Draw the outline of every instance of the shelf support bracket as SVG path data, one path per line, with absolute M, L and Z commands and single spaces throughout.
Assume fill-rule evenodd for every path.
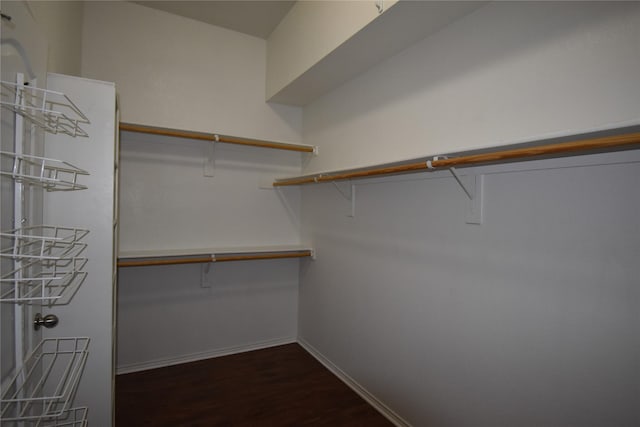
M 203 168 L 203 176 L 208 177 L 215 177 L 215 153 L 216 143 L 219 142 L 219 135 L 215 134 L 213 139 L 207 146 L 205 152 L 205 160 Z
M 341 185 L 334 181 L 331 181 L 334 186 L 343 197 L 347 200 L 351 202 L 351 210 L 348 216 L 355 219 L 356 197 L 356 188 L 355 184 L 350 183 L 344 184 L 341 188 Z
M 457 171 L 455 167 L 454 167 L 449 168 L 449 169 L 453 176 L 466 194 L 468 196 L 469 200 L 473 200 L 475 195 L 475 188 L 469 188 L 462 180 Z
M 211 262 L 201 264 L 201 281 L 200 286 L 203 288 L 211 288 L 212 284 L 210 275 L 212 268 L 213 263 L 216 261 L 215 254 L 211 254 Z
M 465 222 L 468 224 L 483 224 L 483 197 L 484 175 L 471 175 L 471 185 L 464 181 L 457 172 L 456 168 L 452 166 L 448 168 L 448 169 L 467 196 L 468 198 L 467 210 L 465 216 Z M 447 156 L 436 156 L 431 160 L 427 160 L 426 165 L 427 169 L 434 170 L 435 168 L 432 164 L 432 162 L 442 159 L 447 159 Z
M 455 179 L 468 197 L 467 208 L 465 216 L 465 222 L 468 224 L 483 224 L 483 207 L 484 203 L 483 199 L 484 179 L 484 174 L 476 175 L 471 175 L 471 184 L 465 182 L 459 175 L 454 167 L 449 168 L 449 169 Z

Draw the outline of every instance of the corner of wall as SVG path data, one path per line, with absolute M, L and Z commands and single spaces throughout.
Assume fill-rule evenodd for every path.
M 49 51 L 47 68 L 49 72 L 71 75 L 80 76 L 81 72 L 81 48 L 84 2 L 80 1 L 28 1 L 28 5 L 31 10 L 36 21 L 41 27 L 47 38 L 49 46 Z

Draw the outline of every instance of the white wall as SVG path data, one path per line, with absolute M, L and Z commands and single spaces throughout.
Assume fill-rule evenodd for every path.
M 131 3 L 108 2 L 88 2 L 85 6 L 83 34 L 82 67 L 83 76 L 113 81 L 117 84 L 123 121 L 144 124 L 290 142 L 298 142 L 300 138 L 301 112 L 299 108 L 264 103 L 265 83 L 266 41 L 260 39 Z
M 260 189 L 260 185 L 270 183 L 274 176 L 300 173 L 300 154 L 266 149 L 218 144 L 215 153 L 215 177 L 202 176 L 207 143 L 126 133 L 121 140 L 120 251 L 251 246 L 268 246 L 299 243 L 299 189 L 285 190 L 286 197 L 272 189 Z M 213 263 L 206 279 L 211 282 L 211 288 L 201 288 L 201 265 L 130 268 L 121 268 L 119 275 L 118 334 L 118 365 L 121 372 L 149 368 L 293 341 L 297 335 L 298 260 Z
M 640 122 L 640 85 L 636 83 L 640 74 L 640 5 L 636 2 L 619 3 L 533 2 L 495 2 L 479 9 L 436 34 L 411 47 L 306 107 L 304 111 L 304 142 L 321 146 L 321 154 L 309 164 L 308 172 L 363 166 L 415 157 L 508 144 Z
M 413 425 L 462 426 L 630 426 L 639 424 L 638 396 L 640 348 L 640 297 L 638 261 L 640 257 L 639 201 L 636 196 L 640 177 L 639 152 L 626 152 L 594 158 L 590 163 L 619 162 L 611 165 L 582 167 L 570 160 L 541 162 L 535 172 L 516 165 L 514 172 L 486 176 L 485 224 L 465 225 L 466 196 L 448 174 L 395 178 L 356 187 L 356 218 L 348 218 L 349 204 L 330 184 L 304 186 L 302 197 L 303 240 L 313 242 L 318 259 L 301 269 L 298 337 Z M 320 145 L 320 156 L 307 168 L 308 172 L 349 167 L 500 144 L 640 122 L 639 4 L 495 3 L 482 8 L 304 108 L 303 142 Z
M 407 1 L 397 2 L 387 0 L 383 2 L 361 1 L 357 2 L 341 1 L 308 1 L 298 2 L 268 39 L 267 62 L 267 101 L 294 105 L 305 106 L 344 83 L 428 36 L 434 34 L 461 17 L 482 6 L 487 2 L 477 1 Z M 383 6 L 384 13 L 379 14 L 376 4 Z M 275 82 L 284 86 L 273 88 Z
M 271 184 L 275 176 L 300 174 L 301 156 L 297 153 L 217 143 L 214 161 L 215 177 L 204 177 L 204 168 L 209 142 L 197 141 L 124 132 L 121 140 L 120 251 L 129 251 L 249 246 L 295 245 L 299 243 L 299 189 L 286 189 L 287 198 L 283 199 L 276 190 L 259 188 Z
M 304 237 L 314 243 L 318 259 L 301 269 L 299 312 L 299 337 L 413 426 L 634 426 L 640 422 L 640 409 L 637 405 L 640 351 L 640 269 L 640 241 L 638 187 L 640 183 L 640 152 L 616 153 L 617 165 L 548 169 L 550 162 L 539 164 L 542 169 L 485 176 L 485 223 L 479 226 L 465 224 L 466 197 L 453 178 L 442 173 L 437 180 L 421 176 L 357 186 L 356 218 L 348 218 L 349 205 L 330 184 L 306 186 L 303 192 Z
M 269 37 L 266 76 L 266 99 L 271 98 L 316 64 L 372 21 L 378 17 L 379 13 L 374 1 L 303 1 L 295 4 Z M 388 0 L 384 3 L 386 9 L 394 5 L 397 0 Z
M 272 140 L 299 142 L 301 138 L 301 109 L 264 103 L 266 41 L 127 2 L 88 2 L 85 6 L 82 69 L 84 75 L 117 82 L 122 121 Z M 285 201 L 274 191 L 258 189 L 278 175 L 300 174 L 301 154 L 221 144 L 216 145 L 215 177 L 202 176 L 208 143 L 124 133 L 121 140 L 120 250 L 167 249 L 294 244 L 299 242 L 299 190 L 293 188 Z M 227 265 L 213 265 L 209 277 L 213 287 L 201 289 L 200 266 L 153 267 L 120 269 L 118 288 L 118 368 L 125 372 L 294 340 L 297 334 L 298 261 L 258 261 Z
M 47 68 L 49 72 L 80 76 L 83 11 L 84 1 L 48 1 L 28 1 L 29 6 L 33 13 L 36 20 L 45 33 L 48 40 L 49 47 Z
M 127 372 L 206 358 L 296 341 L 297 328 L 298 260 L 277 260 L 271 261 L 224 263 L 214 264 L 209 277 L 212 283 L 210 288 L 200 288 L 201 265 L 166 266 L 161 268 L 145 267 L 121 268 L 119 274 L 118 335 L 118 372 Z

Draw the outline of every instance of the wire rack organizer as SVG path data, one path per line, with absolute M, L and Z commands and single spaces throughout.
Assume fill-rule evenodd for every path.
M 4 250 L 0 253 L 0 257 L 20 261 L 13 270 L 3 274 L 0 278 L 0 302 L 40 302 L 51 305 L 67 303 L 86 277 L 85 267 L 88 259 L 79 256 L 86 248 L 87 244 L 83 242 L 89 231 L 84 229 L 55 226 L 40 225 L 17 229 L 6 233 L 0 233 Z
M 28 421 L 24 423 L 25 427 L 88 427 L 88 409 L 84 406 L 79 408 L 73 408 L 63 412 L 62 415 L 55 419 L 51 420 L 44 420 L 40 419 L 35 421 Z
M 69 406 L 73 398 L 87 358 L 90 339 L 86 337 L 44 339 L 26 359 L 22 367 L 8 385 L 0 401 L 2 421 L 15 421 L 32 420 L 41 422 L 50 420 L 52 424 L 39 424 L 42 425 L 75 425 L 73 424 L 53 424 L 53 422 L 63 422 L 63 416 L 68 415 Z
M 77 256 L 88 246 L 83 241 L 90 231 L 86 229 L 49 225 L 35 225 L 33 226 L 23 227 L 7 232 L 0 233 L 3 240 L 3 246 L 8 248 L 1 252 L 2 257 L 3 256 L 21 260 L 28 259 L 55 260 Z
M 48 191 L 69 191 L 86 189 L 87 187 L 78 182 L 80 176 L 89 175 L 87 171 L 81 169 L 67 162 L 59 160 L 4 151 L 0 151 L 0 156 L 2 160 L 2 169 L 0 169 L 0 174 L 7 176 L 11 176 L 16 182 L 24 184 L 29 184 L 41 187 Z
M 67 304 L 88 275 L 84 270 L 87 262 L 87 258 L 75 258 L 68 260 L 48 261 L 44 263 L 38 262 L 31 262 L 2 276 L 0 281 L 2 288 L 0 295 L 0 302 L 11 302 L 32 303 L 41 302 L 46 305 Z M 20 278 L 16 278 L 18 270 L 22 273 Z
M 74 137 L 88 137 L 87 132 L 82 129 L 81 125 L 90 123 L 89 119 L 82 112 L 65 94 L 58 92 L 22 84 L 4 81 L 0 81 L 1 92 L 0 105 L 20 115 L 44 131 L 55 134 L 61 133 Z
M 38 333 L 28 331 L 34 310 L 25 308 L 26 303 L 38 306 L 69 303 L 87 276 L 88 259 L 82 256 L 87 246 L 85 239 L 89 230 L 55 225 L 34 225 L 31 221 L 44 215 L 46 199 L 36 190 L 57 191 L 83 190 L 88 187 L 81 182 L 88 172 L 65 161 L 35 155 L 36 144 L 44 143 L 44 152 L 49 143 L 43 140 L 43 133 L 60 134 L 72 137 L 88 137 L 86 130 L 91 121 L 64 93 L 38 88 L 24 81 L 24 75 L 16 73 L 16 83 L 0 81 L 0 107 L 13 113 L 14 120 L 3 122 L 3 127 L 13 125 L 13 150 L 0 151 L 0 173 L 3 183 L 3 201 L 10 200 L 9 181 L 13 180 L 13 230 L 0 229 L 0 303 L 13 303 L 14 330 L 12 344 L 14 367 L 3 375 L 0 396 L 0 425 L 87 427 L 87 408 L 71 407 L 87 360 L 90 338 L 47 338 L 40 341 Z M 31 203 L 32 198 L 43 204 Z

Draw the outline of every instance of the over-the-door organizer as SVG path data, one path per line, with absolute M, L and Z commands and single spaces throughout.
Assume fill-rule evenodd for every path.
M 14 229 L 1 231 L 3 265 L 12 264 L 10 271 L 3 271 L 0 280 L 0 303 L 16 305 L 16 334 L 22 326 L 22 307 L 27 304 L 50 305 L 70 303 L 73 296 L 86 277 L 85 267 L 88 260 L 82 256 L 86 248 L 85 238 L 90 230 L 58 225 L 29 225 L 26 213 L 22 213 L 22 201 L 35 186 L 50 191 L 70 191 L 86 189 L 81 180 L 88 172 L 65 161 L 36 156 L 23 152 L 23 148 L 29 146 L 17 137 L 13 152 L 2 151 L 2 175 L 12 177 L 14 184 Z M 16 374 L 4 385 L 0 402 L 0 424 L 11 422 L 20 425 L 50 425 L 87 426 L 87 408 L 70 408 L 88 355 L 89 337 L 45 338 L 28 352 L 24 360 L 16 360 Z M 19 135 L 25 123 L 49 133 L 64 134 L 70 137 L 88 137 L 82 126 L 90 121 L 67 96 L 61 93 L 24 85 L 18 79 L 18 83 L 2 82 L 2 107 L 15 112 L 15 128 Z M 17 349 L 16 355 L 24 354 L 23 349 Z

